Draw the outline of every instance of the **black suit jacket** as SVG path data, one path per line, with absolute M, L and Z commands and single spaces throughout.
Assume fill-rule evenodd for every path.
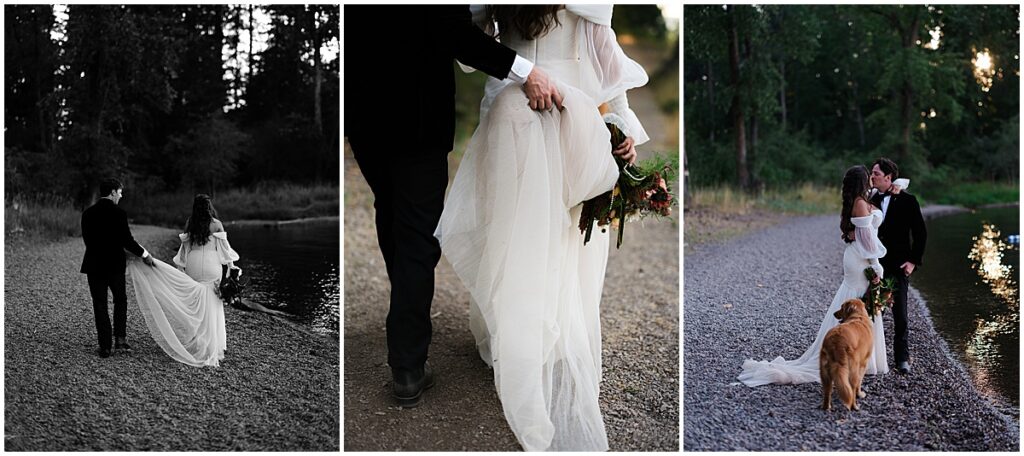
M 878 237 L 887 250 L 887 254 L 879 261 L 886 271 L 895 271 L 904 263 L 908 261 L 917 266 L 921 266 L 927 235 L 925 224 L 918 201 L 914 196 L 906 192 L 902 192 L 891 197 L 883 223 L 879 226 Z M 883 195 L 876 195 L 871 201 L 877 208 L 882 206 Z
M 126 266 L 125 249 L 138 256 L 143 256 L 144 250 L 134 239 L 129 228 L 126 212 L 120 208 L 109 199 L 102 198 L 95 204 L 84 211 L 81 220 L 83 240 L 86 246 L 85 254 L 81 269 L 81 273 L 92 274 L 109 274 L 124 273 Z
M 515 59 L 515 52 L 497 42 L 473 24 L 468 5 L 344 5 L 345 66 L 344 81 L 345 105 L 345 134 L 353 140 L 382 142 L 402 148 L 448 152 L 452 149 L 455 127 L 455 94 L 454 59 L 499 79 L 506 79 Z

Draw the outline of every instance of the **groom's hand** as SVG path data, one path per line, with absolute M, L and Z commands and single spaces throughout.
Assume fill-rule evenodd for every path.
M 554 83 L 549 79 L 548 75 L 535 65 L 523 85 L 523 89 L 528 98 L 531 109 L 538 110 L 551 110 L 554 105 L 561 111 L 563 109 L 562 104 L 562 97 Z
M 905 275 L 909 277 L 913 272 L 915 268 L 916 267 L 914 263 L 910 262 L 906 262 L 901 265 L 901 270 L 902 268 L 905 274 Z
M 142 258 L 142 261 L 147 265 L 154 268 L 155 264 L 152 255 L 148 255 L 148 256 Z

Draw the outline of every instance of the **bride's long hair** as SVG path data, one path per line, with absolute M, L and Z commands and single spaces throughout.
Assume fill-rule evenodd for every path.
M 848 169 L 844 175 L 842 189 L 842 207 L 840 228 L 842 232 L 842 237 L 845 242 L 850 243 L 854 240 L 850 235 L 855 228 L 851 220 L 854 204 L 857 198 L 863 198 L 867 200 L 870 188 L 870 181 L 869 174 L 866 167 L 862 165 L 857 165 Z
M 208 239 L 211 234 L 210 225 L 213 219 L 217 217 L 217 213 L 212 204 L 211 196 L 204 194 L 197 194 L 194 199 L 192 213 L 186 222 L 185 232 L 189 235 L 191 245 L 205 245 Z
M 542 36 L 554 27 L 561 25 L 556 14 L 564 5 L 488 5 L 486 11 L 488 16 L 498 24 L 499 36 L 508 31 L 514 31 L 524 39 L 530 40 Z

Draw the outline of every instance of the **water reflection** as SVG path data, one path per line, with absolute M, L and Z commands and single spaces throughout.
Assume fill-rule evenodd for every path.
M 232 245 L 238 250 L 245 253 L 239 263 L 254 279 L 247 293 L 247 298 L 265 307 L 292 315 L 295 321 L 308 326 L 315 331 L 324 334 L 337 334 L 339 329 L 339 316 L 340 286 L 338 269 L 339 225 L 337 221 L 327 221 L 268 227 L 257 225 L 241 225 L 232 227 Z
M 990 223 L 982 223 L 982 233 L 972 238 L 973 244 L 967 258 L 972 261 L 971 268 L 975 270 L 985 284 L 989 286 L 993 294 L 1001 299 L 1006 305 L 1006 311 L 980 317 L 974 319 L 975 328 L 965 347 L 965 354 L 970 358 L 980 362 L 976 362 L 972 375 L 977 386 L 986 394 L 991 394 L 996 388 L 994 384 L 997 374 L 990 371 L 990 367 L 999 365 L 998 361 L 1003 357 L 1004 350 L 999 343 L 1002 335 L 1014 333 L 1019 329 L 1019 309 L 1018 288 L 1014 278 L 1013 264 L 1004 264 L 1005 252 L 1017 249 L 1014 245 L 1004 242 L 997 226 Z
M 1003 264 L 1004 251 L 1014 249 L 1015 247 L 1002 241 L 1000 232 L 994 224 L 985 223 L 981 234 L 972 238 L 975 244 L 967 257 L 973 261 L 971 269 L 976 269 L 983 281 L 991 287 L 993 293 L 1011 305 L 1016 306 L 1018 302 L 1017 295 L 1017 287 L 1013 277 L 1013 265 Z
M 926 300 L 936 328 L 952 349 L 966 365 L 977 388 L 987 396 L 1015 407 L 1019 404 L 1019 281 L 1019 247 L 1013 244 L 1006 230 L 1015 230 L 1019 223 L 1019 209 L 1014 207 L 985 209 L 929 220 L 925 257 L 926 265 L 914 273 L 913 284 Z

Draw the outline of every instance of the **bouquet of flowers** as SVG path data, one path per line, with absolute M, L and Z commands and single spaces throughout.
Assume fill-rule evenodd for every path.
M 881 315 L 886 307 L 891 308 L 893 301 L 893 294 L 895 290 L 895 280 L 891 278 L 874 283 L 877 276 L 876 272 L 873 268 L 869 267 L 864 270 L 864 273 L 869 282 L 868 290 L 862 298 L 865 303 L 869 315 L 874 320 L 875 315 Z
M 676 202 L 668 183 L 673 180 L 678 172 L 678 158 L 659 155 L 635 164 L 629 164 L 619 157 L 614 156 L 620 171 L 620 175 L 614 188 L 610 191 L 584 202 L 578 226 L 584 235 L 584 245 L 590 240 L 595 222 L 604 231 L 609 225 L 618 231 L 616 245 L 616 249 L 622 245 L 625 222 L 651 216 L 667 217 L 671 215 L 671 208 Z M 611 133 L 611 142 L 613 149 L 625 141 L 626 135 L 613 123 L 605 123 Z

